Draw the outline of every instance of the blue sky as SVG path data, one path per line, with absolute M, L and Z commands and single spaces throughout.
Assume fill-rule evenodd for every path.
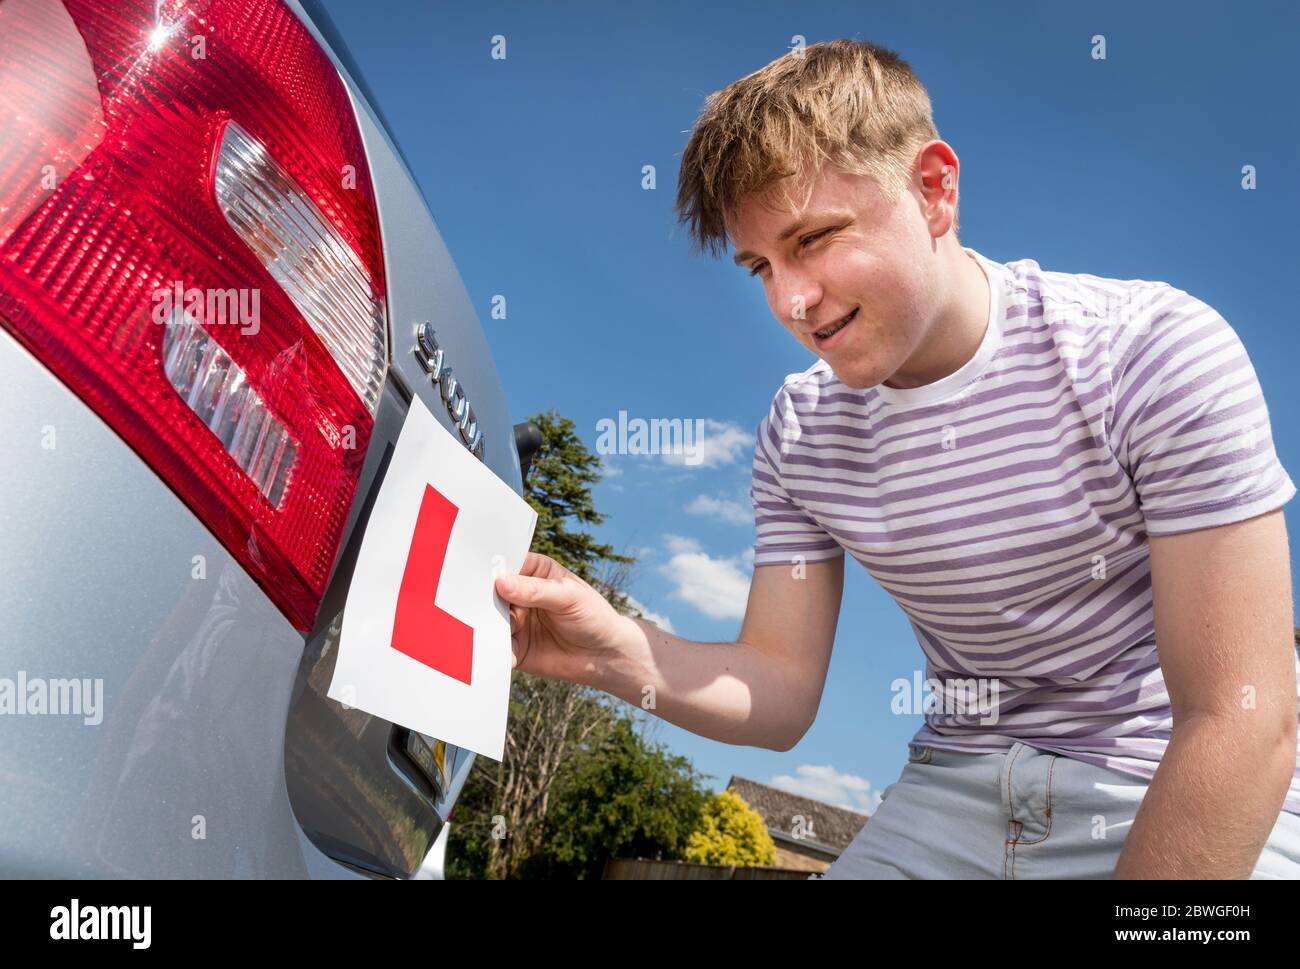
M 1033 257 L 1046 269 L 1168 281 L 1215 306 L 1241 335 L 1263 385 L 1282 462 L 1300 483 L 1297 370 L 1295 217 L 1300 208 L 1294 66 L 1300 15 L 1292 4 L 1145 3 L 1043 4 L 682 3 L 654 4 L 416 3 L 403 0 L 325 0 L 401 143 L 485 326 L 515 420 L 552 407 L 571 418 L 594 450 L 599 420 L 618 416 L 703 419 L 719 459 L 694 467 L 671 466 L 653 456 L 620 456 L 594 495 L 608 518 L 598 537 L 640 555 L 631 594 L 683 636 L 704 642 L 733 640 L 739 631 L 754 531 L 747 497 L 754 433 L 783 377 L 814 362 L 770 314 L 760 282 L 725 261 L 693 255 L 672 213 L 679 156 L 705 96 L 785 52 L 796 34 L 811 43 L 843 36 L 881 43 L 909 60 L 931 93 L 937 127 L 961 159 L 961 242 L 998 262 Z M 664 723 L 655 734 L 723 785 L 733 773 L 867 811 L 900 771 L 921 717 L 891 715 L 889 683 L 924 666 L 902 611 L 850 557 L 837 639 L 818 720 L 799 745 L 785 753 L 715 743 Z M 1300 501 L 1286 509 L 1294 546 L 1300 539 Z M 1107 60 L 1090 57 L 1094 34 L 1106 36 Z M 1256 167 L 1257 190 L 1241 189 L 1241 168 Z M 507 319 L 490 318 L 496 294 L 507 297 Z M 495 34 L 506 36 L 506 59 L 489 56 Z M 642 189 L 644 165 L 656 166 L 657 188 Z

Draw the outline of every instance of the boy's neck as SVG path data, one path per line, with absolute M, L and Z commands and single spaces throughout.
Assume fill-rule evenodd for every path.
M 975 355 L 983 340 L 987 327 L 991 292 L 987 274 L 977 260 L 963 249 L 959 249 L 959 257 L 956 261 L 957 275 L 949 310 L 936 319 L 923 343 L 903 366 L 884 382 L 885 386 L 897 389 L 909 389 L 933 383 L 957 371 Z

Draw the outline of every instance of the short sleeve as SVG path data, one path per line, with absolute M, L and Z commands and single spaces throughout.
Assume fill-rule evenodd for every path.
M 1295 495 L 1297 489 L 1276 454 L 1267 407 L 1254 367 L 1237 333 L 1213 307 L 1170 286 L 1156 300 L 1151 312 L 1138 321 L 1112 377 L 1114 392 L 1113 438 L 1137 493 L 1149 536 L 1159 536 L 1239 522 L 1281 507 Z
M 754 507 L 756 534 L 754 565 L 790 565 L 796 556 L 802 556 L 804 563 L 830 559 L 843 552 L 841 546 L 816 523 L 810 515 L 793 500 L 782 483 L 780 472 L 785 429 L 788 419 L 793 427 L 794 415 L 784 385 L 774 398 L 768 414 L 757 428 L 750 495 Z

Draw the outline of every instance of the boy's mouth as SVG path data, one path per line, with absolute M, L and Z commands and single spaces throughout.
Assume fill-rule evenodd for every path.
M 835 323 L 821 330 L 814 332 L 813 336 L 818 349 L 824 349 L 838 342 L 838 334 L 854 320 L 858 312 L 856 307 L 851 312 Z

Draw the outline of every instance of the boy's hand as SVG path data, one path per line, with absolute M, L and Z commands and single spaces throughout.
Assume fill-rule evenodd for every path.
M 624 634 L 626 620 L 592 586 L 545 554 L 529 552 L 518 575 L 500 574 L 495 581 L 496 592 L 509 606 L 513 659 L 513 667 L 543 677 L 587 682 L 603 660 L 618 652 L 618 637 Z

